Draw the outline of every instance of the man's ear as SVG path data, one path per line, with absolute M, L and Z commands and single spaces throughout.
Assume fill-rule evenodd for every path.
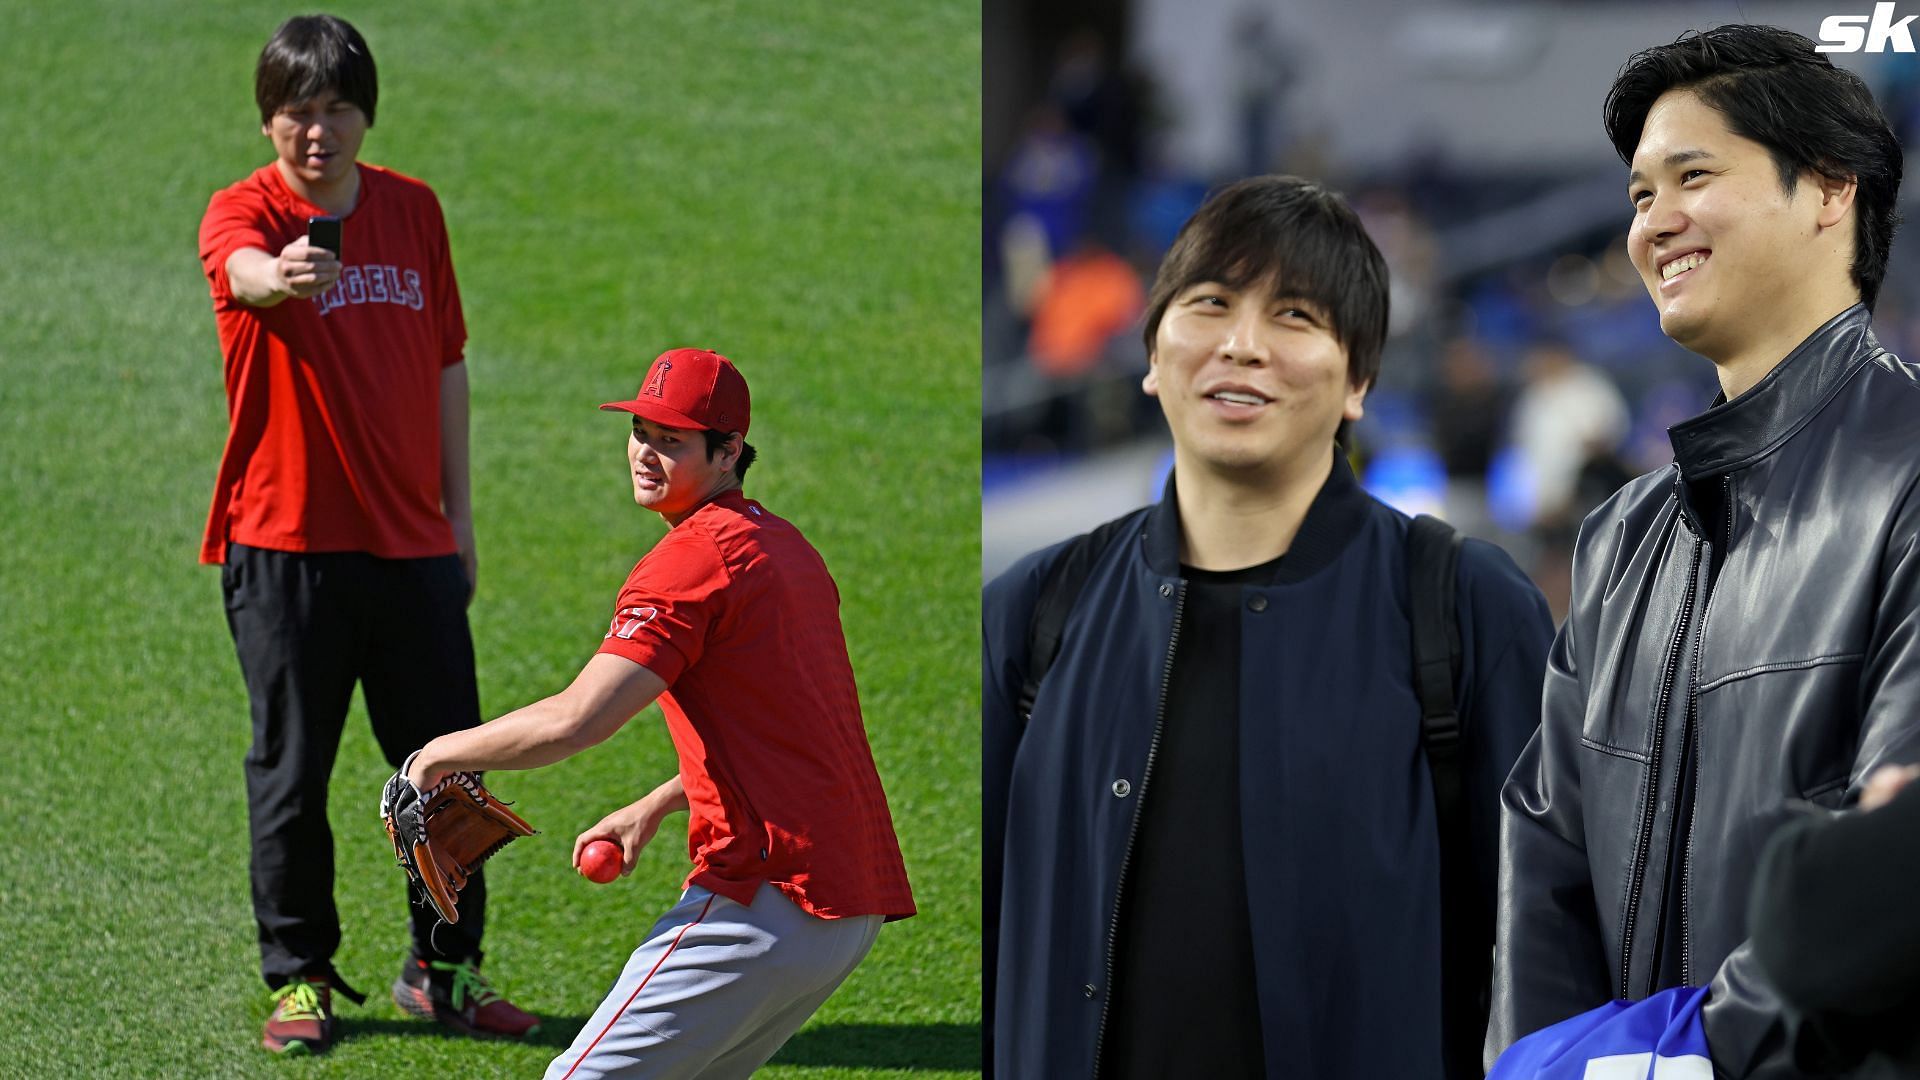
M 1854 206 L 1858 186 L 1856 177 L 1850 176 L 1836 179 L 1814 172 L 1811 176 L 1814 189 L 1820 196 L 1821 201 L 1817 221 L 1822 229 L 1832 228 L 1846 221 Z
M 1364 400 L 1371 387 L 1371 379 L 1367 382 L 1359 385 L 1350 384 L 1348 393 L 1344 403 L 1342 415 L 1345 420 L 1350 422 L 1360 420 L 1364 415 Z
M 1142 389 L 1149 396 L 1158 396 L 1157 361 L 1155 354 L 1149 352 L 1149 370 L 1142 380 Z

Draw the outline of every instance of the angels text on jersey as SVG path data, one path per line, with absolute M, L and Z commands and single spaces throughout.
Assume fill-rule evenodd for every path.
M 399 304 L 420 312 L 425 305 L 420 271 L 383 264 L 363 264 L 344 267 L 335 286 L 313 298 L 319 313 L 322 317 L 347 304 L 381 303 Z

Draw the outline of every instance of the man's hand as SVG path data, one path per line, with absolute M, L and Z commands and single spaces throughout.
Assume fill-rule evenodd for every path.
M 406 764 L 406 776 L 416 789 L 422 792 L 428 791 L 442 780 L 451 771 L 434 763 L 429 756 L 430 743 L 428 748 L 424 748 L 413 755 Z
M 629 875 L 635 867 L 638 854 L 653 838 L 666 814 L 650 805 L 647 797 L 606 815 L 598 824 L 580 834 L 575 843 L 572 859 L 575 869 L 579 868 L 581 855 L 587 844 L 597 840 L 608 840 L 616 844 L 623 852 L 621 876 Z
M 689 808 L 681 778 L 677 774 L 639 800 L 609 814 L 593 827 L 580 834 L 574 846 L 573 865 L 579 870 L 581 854 L 587 845 L 596 840 L 609 840 L 619 846 L 623 853 L 622 876 L 630 874 L 636 864 L 638 853 L 651 841 L 665 817 L 674 812 Z
M 274 270 L 280 282 L 282 292 L 295 298 L 309 298 L 325 291 L 339 281 L 342 266 L 335 254 L 324 249 L 310 246 L 304 236 L 296 239 L 282 250 L 274 261 Z
M 477 554 L 474 528 L 471 519 L 450 518 L 450 523 L 455 537 L 458 555 L 465 573 L 468 585 L 467 602 L 470 605 L 477 590 Z
M 236 299 L 251 306 L 272 307 L 291 297 L 308 298 L 319 294 L 334 285 L 340 278 L 341 265 L 334 253 L 309 246 L 304 236 L 290 243 L 276 256 L 256 247 L 244 247 L 234 252 L 227 260 L 226 269 L 231 290 Z
M 1864 811 L 1874 810 L 1890 802 L 1899 791 L 1920 775 L 1920 766 L 1908 765 L 1883 765 L 1872 773 L 1864 784 L 1858 807 Z

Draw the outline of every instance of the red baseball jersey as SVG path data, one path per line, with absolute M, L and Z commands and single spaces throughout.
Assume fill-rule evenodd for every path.
M 599 651 L 635 660 L 670 684 L 661 701 L 690 805 L 689 849 L 695 867 L 686 881 L 747 905 L 762 881 L 776 886 L 802 909 L 825 918 L 875 914 L 901 919 L 916 912 L 896 837 L 865 733 L 838 611 L 838 591 L 821 558 L 795 527 L 735 490 L 718 496 L 682 520 L 635 566 L 619 596 L 615 616 Z
M 230 255 L 249 246 L 275 255 L 306 232 L 308 218 L 326 213 L 292 193 L 273 163 L 214 196 L 200 228 L 200 254 L 210 287 L 224 361 L 230 425 L 201 552 L 202 562 L 223 562 L 227 541 L 284 551 L 361 551 L 392 559 L 447 555 L 457 548 L 441 506 L 440 381 L 443 368 L 462 361 L 466 335 L 444 222 L 438 201 L 426 184 L 362 163 L 358 205 L 343 221 L 342 278 L 332 289 L 311 299 L 288 299 L 270 308 L 253 307 L 234 298 L 225 270 Z

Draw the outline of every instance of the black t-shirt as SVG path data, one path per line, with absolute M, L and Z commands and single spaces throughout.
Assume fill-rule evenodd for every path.
M 1102 1060 L 1106 1080 L 1183 1076 L 1264 1077 L 1266 1072 L 1257 998 L 1240 822 L 1239 706 L 1242 587 L 1271 584 L 1284 557 L 1248 569 L 1216 572 L 1181 567 L 1188 583 L 1160 735 L 1146 782 L 1130 777 L 1139 823 L 1122 897 L 1114 976 Z

